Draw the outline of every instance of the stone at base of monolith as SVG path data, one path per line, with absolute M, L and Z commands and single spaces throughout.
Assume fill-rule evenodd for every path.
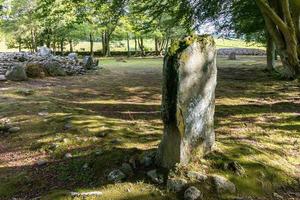
M 164 79 L 163 84 L 162 114 L 164 125 L 164 133 L 162 141 L 157 152 L 156 161 L 159 166 L 166 168 L 172 168 L 177 163 L 188 164 L 192 154 L 196 151 L 202 155 L 210 151 L 215 141 L 214 124 L 215 94 L 215 90 L 217 82 L 216 53 L 215 43 L 213 37 L 205 35 L 203 36 L 189 36 L 176 43 L 172 44 L 168 54 L 165 58 L 164 63 L 163 75 Z

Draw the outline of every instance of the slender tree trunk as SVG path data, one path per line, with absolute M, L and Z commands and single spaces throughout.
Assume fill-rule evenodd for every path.
M 103 55 L 107 57 L 111 56 L 110 47 L 110 35 L 108 31 L 107 30 L 105 31 L 104 32 L 102 36 L 103 53 Z
M 90 55 L 93 56 L 94 56 L 94 40 L 93 35 L 94 34 L 90 33 Z
M 276 54 L 275 52 L 276 50 L 275 45 L 272 38 L 268 33 L 266 30 L 267 40 L 267 70 L 269 71 L 273 71 L 275 68 L 275 58 Z
M 141 37 L 138 39 L 138 43 L 140 48 L 141 54 L 142 56 L 146 56 L 146 54 L 144 46 L 144 42 L 143 37 Z
M 70 53 L 74 52 L 73 51 L 73 41 L 71 40 L 69 41 L 70 49 Z
M 136 35 L 134 39 L 135 43 L 135 55 L 137 55 L 137 39 Z
M 131 56 L 130 47 L 130 38 L 128 32 L 127 35 L 127 56 L 130 57 Z
M 20 53 L 22 50 L 22 45 L 20 41 L 18 44 L 18 49 Z
M 61 53 L 62 57 L 64 54 L 64 39 L 61 39 L 60 43 Z
M 155 37 L 155 55 L 158 56 L 159 54 L 159 47 L 157 46 L 159 46 L 158 42 L 159 42 L 157 37 Z

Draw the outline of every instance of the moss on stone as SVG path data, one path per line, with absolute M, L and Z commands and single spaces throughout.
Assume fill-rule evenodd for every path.
M 196 41 L 200 42 L 205 46 L 208 44 L 215 46 L 215 42 L 213 37 L 210 35 L 201 35 L 191 34 L 191 35 L 181 38 L 183 39 L 177 40 L 173 40 L 171 45 L 169 49 L 169 56 L 172 56 L 182 51 L 192 44 Z

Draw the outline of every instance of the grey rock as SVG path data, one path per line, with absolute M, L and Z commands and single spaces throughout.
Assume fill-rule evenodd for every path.
M 208 176 L 203 174 L 199 172 L 192 171 L 188 171 L 190 172 L 187 172 L 187 177 L 191 179 L 197 180 L 202 182 L 203 181 L 207 180 Z
M 154 164 L 155 158 L 155 152 L 153 153 L 148 153 L 142 156 L 142 157 L 139 162 L 141 162 L 139 163 L 146 167 L 149 167 Z
M 108 177 L 108 181 L 114 182 L 116 183 L 120 182 L 126 178 L 126 176 L 121 170 L 117 169 L 118 170 L 113 170 L 113 171 L 109 173 L 107 179 Z
M 237 58 L 236 57 L 236 53 L 235 52 L 231 52 L 229 55 L 228 59 L 231 60 L 236 60 Z
M 48 48 L 43 46 L 44 47 L 40 47 L 38 50 L 38 55 L 43 57 L 47 57 L 51 56 L 51 49 Z
M 93 67 L 93 58 L 90 56 L 86 56 L 84 57 L 82 63 L 83 61 L 83 67 L 88 70 L 91 70 Z
M 73 157 L 74 156 L 70 153 L 66 153 L 65 156 L 65 158 L 69 159 Z
M 63 68 L 62 69 L 62 65 L 58 62 L 54 61 L 48 61 L 44 63 L 44 67 L 48 75 L 53 76 L 65 76 L 67 75 Z
M 21 130 L 20 127 L 12 127 L 8 129 L 8 132 L 11 133 L 16 133 L 20 131 Z
M 159 174 L 157 170 L 155 169 L 156 170 L 152 170 L 147 172 L 147 176 L 155 183 L 162 184 L 164 182 L 164 178 L 162 174 Z
M 0 81 L 6 81 L 7 80 L 5 76 L 6 75 L 0 75 Z
M 234 193 L 236 192 L 236 188 L 234 184 L 230 181 L 224 177 L 218 175 L 215 175 L 211 176 L 213 183 L 218 194 L 229 193 Z
M 198 200 L 202 199 L 202 195 L 201 191 L 196 188 L 197 187 L 192 186 L 190 187 L 185 191 L 184 196 L 184 200 L 195 200 L 199 199 Z
M 68 59 L 76 61 L 78 61 L 78 57 L 77 53 L 71 53 L 69 54 L 68 55 Z
M 26 74 L 25 70 L 23 66 L 18 64 L 19 65 L 16 65 L 12 67 L 6 72 L 5 76 L 7 80 L 16 81 L 24 81 L 28 80 L 28 78 Z
M 203 156 L 210 151 L 215 142 L 214 121 L 215 97 L 215 90 L 217 83 L 216 48 L 213 36 L 189 36 L 179 41 L 179 46 L 189 44 L 186 48 L 180 48 L 175 52 L 169 52 L 165 59 L 163 70 L 163 79 L 162 116 L 164 127 L 164 134 L 157 155 L 157 164 L 165 168 L 173 168 L 178 162 L 184 165 L 188 163 L 193 153 L 193 149 L 199 149 Z
M 73 197 L 84 197 L 97 196 L 101 196 L 104 194 L 100 191 L 94 191 L 92 192 L 70 192 L 70 195 Z
M 172 179 L 168 179 L 167 184 L 167 188 L 169 191 L 178 192 L 182 191 L 186 186 L 188 182 L 184 179 L 180 178 L 174 178 Z
M 127 163 L 123 163 L 120 169 L 125 175 L 129 176 L 133 176 L 134 174 L 134 172 L 130 164 Z
M 38 166 L 42 166 L 47 164 L 47 160 L 38 160 L 37 163 Z

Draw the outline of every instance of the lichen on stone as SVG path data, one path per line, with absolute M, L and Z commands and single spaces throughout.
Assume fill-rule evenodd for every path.
M 182 51 L 192 44 L 196 41 L 200 42 L 204 46 L 206 46 L 208 44 L 215 46 L 215 42 L 213 37 L 212 36 L 207 34 L 203 35 L 191 34 L 192 35 L 185 36 L 179 40 L 173 40 L 169 49 L 168 55 L 171 56 L 172 56 Z

